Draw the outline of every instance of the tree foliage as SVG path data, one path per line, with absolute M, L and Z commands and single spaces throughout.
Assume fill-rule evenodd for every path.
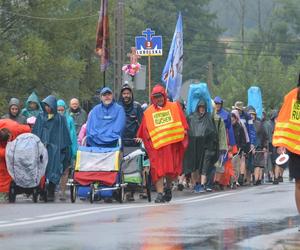
M 210 60 L 214 66 L 214 83 L 221 83 L 212 87 L 213 95 L 219 94 L 227 100 L 227 106 L 231 106 L 236 100 L 240 99 L 246 102 L 247 89 L 254 84 L 262 87 L 266 109 L 278 107 L 284 94 L 294 86 L 300 66 L 299 55 L 300 51 L 299 35 L 300 29 L 298 0 L 270 0 L 261 4 L 273 12 L 268 14 L 262 10 L 262 29 L 256 24 L 257 10 L 256 1 L 247 2 L 247 15 L 254 20 L 246 24 L 246 38 L 249 43 L 241 44 L 239 32 L 233 38 L 238 42 L 229 44 L 223 43 L 219 39 L 226 30 L 219 28 L 217 14 L 211 11 L 210 4 L 215 3 L 213 10 L 224 8 L 225 1 L 207 0 L 191 0 L 187 1 L 169 0 L 149 0 L 145 1 L 125 0 L 125 53 L 129 52 L 134 43 L 134 38 L 148 27 L 156 31 L 156 35 L 163 35 L 164 56 L 152 59 L 152 75 L 153 83 L 160 82 L 162 70 L 167 57 L 177 18 L 178 12 L 182 12 L 184 28 L 184 61 L 183 76 L 184 80 L 193 79 L 207 80 L 207 65 Z M 96 89 L 102 86 L 102 75 L 99 69 L 99 59 L 94 54 L 96 29 L 100 0 L 0 0 L 0 111 L 5 110 L 8 99 L 14 96 L 24 101 L 33 89 L 42 98 L 51 93 L 66 99 L 77 96 L 83 99 L 90 99 Z M 114 10 L 117 0 L 109 0 L 109 7 L 111 51 L 111 64 L 115 61 L 113 52 L 114 38 Z M 235 9 L 234 0 L 229 0 L 227 4 L 226 18 L 231 17 L 237 24 L 233 29 L 240 29 L 240 20 Z M 112 84 L 114 74 L 112 65 L 106 75 L 108 85 Z M 147 100 L 146 91 L 137 93 L 139 100 Z M 140 62 L 147 65 L 146 58 L 141 58 Z

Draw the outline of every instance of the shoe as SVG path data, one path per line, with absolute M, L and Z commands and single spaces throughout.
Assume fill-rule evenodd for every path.
M 205 191 L 205 189 L 203 185 L 197 184 L 194 188 L 194 192 L 197 193 L 204 193 Z
M 8 193 L 4 193 L 0 192 L 0 202 L 3 202 L 4 203 L 9 201 L 8 197 Z
M 278 178 L 274 178 L 273 184 L 276 185 L 280 184 L 279 183 L 279 182 Z
M 206 186 L 205 189 L 206 192 L 212 192 L 214 190 L 208 186 Z
M 146 193 L 140 193 L 139 196 L 140 199 L 147 199 L 148 197 Z
M 281 175 L 279 178 L 278 176 L 278 181 L 281 182 L 283 182 L 283 177 Z
M 126 201 L 132 202 L 135 201 L 134 196 L 133 194 L 129 193 L 127 193 L 126 196 Z
M 237 189 L 237 183 L 235 182 L 233 182 L 230 187 L 230 188 L 234 190 Z
M 66 201 L 66 194 L 64 193 L 60 193 L 59 196 L 59 200 L 62 201 Z
M 166 187 L 163 197 L 163 199 L 167 202 L 171 201 L 172 197 L 172 193 L 171 189 L 167 188 Z
M 244 174 L 241 174 L 238 179 L 238 183 L 242 186 L 244 185 Z
M 165 201 L 162 193 L 158 193 L 156 199 L 155 198 L 155 203 L 165 203 Z
M 184 187 L 184 185 L 182 184 L 178 184 L 177 188 L 179 192 L 180 191 L 183 191 Z

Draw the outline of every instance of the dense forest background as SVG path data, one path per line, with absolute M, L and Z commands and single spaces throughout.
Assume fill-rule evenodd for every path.
M 164 56 L 153 59 L 152 68 L 153 83 L 159 82 L 175 27 L 178 12 L 182 11 L 184 27 L 184 81 L 195 79 L 205 82 L 210 78 L 212 95 L 221 95 L 226 101 L 226 105 L 231 106 L 235 100 L 247 101 L 247 89 L 253 85 L 261 87 L 263 93 L 264 105 L 267 110 L 278 107 L 285 93 L 296 85 L 297 75 L 300 70 L 300 8 L 298 0 L 193 0 L 186 1 L 170 0 L 149 0 L 145 1 L 125 0 L 125 51 L 129 52 L 134 43 L 134 37 L 147 27 L 151 27 L 158 34 L 163 36 Z M 7 111 L 7 102 L 12 97 L 17 97 L 24 101 L 33 90 L 42 98 L 51 93 L 66 100 L 76 95 L 83 100 L 89 100 L 102 84 L 102 75 L 99 69 L 99 60 L 95 55 L 95 34 L 100 1 L 93 0 L 0 0 L 0 113 Z M 110 86 L 113 82 L 113 65 L 114 61 L 113 46 L 115 40 L 113 17 L 116 0 L 109 0 L 111 59 L 111 66 L 107 72 L 106 81 Z M 148 99 L 144 92 L 138 92 L 137 97 L 140 101 Z M 146 65 L 146 58 L 139 61 Z

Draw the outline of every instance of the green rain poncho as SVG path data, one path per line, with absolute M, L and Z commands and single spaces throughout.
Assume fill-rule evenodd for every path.
M 32 116 L 36 117 L 41 113 L 43 112 L 40 102 L 39 98 L 38 97 L 35 92 L 32 92 L 32 93 L 28 98 L 25 104 L 25 108 L 23 109 L 22 110 L 21 114 L 27 118 L 32 117 Z M 38 108 L 36 110 L 32 110 L 29 105 L 30 102 L 32 102 L 36 103 Z
M 67 125 L 67 122 L 65 117 L 57 113 L 57 101 L 55 97 L 50 95 L 42 101 L 43 108 L 44 112 L 39 115 L 33 128 L 32 133 L 38 136 L 46 147 L 48 152 L 48 162 L 46 170 L 46 178 L 51 182 L 55 184 L 59 184 L 60 179 L 65 169 L 70 165 L 70 161 L 71 155 L 70 153 L 71 141 Z M 49 115 L 44 108 L 46 103 L 52 110 L 53 114 Z

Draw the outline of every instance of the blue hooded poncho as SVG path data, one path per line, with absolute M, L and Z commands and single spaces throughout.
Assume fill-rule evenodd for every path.
M 260 119 L 262 119 L 263 107 L 262 95 L 261 90 L 259 87 L 253 86 L 248 89 L 248 106 L 252 106 L 255 108 L 257 116 Z
M 25 108 L 24 109 L 23 108 L 21 113 L 27 118 L 32 117 L 32 116 L 36 117 L 41 113 L 43 112 L 40 102 L 39 98 L 38 97 L 35 92 L 32 92 L 30 96 L 28 98 L 25 104 Z M 37 104 L 38 108 L 39 109 L 33 110 L 31 110 L 28 103 L 33 102 Z
M 43 111 L 37 118 L 36 122 L 33 128 L 32 133 L 38 136 L 47 148 L 48 154 L 48 162 L 46 170 L 46 179 L 55 184 L 59 184 L 60 179 L 64 171 L 70 164 L 71 156 L 70 151 L 71 141 L 67 125 L 67 122 L 65 117 L 57 113 L 57 102 L 54 96 L 50 95 L 42 101 L 42 105 Z M 45 109 L 45 103 L 50 107 L 52 111 L 52 115 L 49 116 Z
M 64 111 L 65 110 L 63 115 L 66 117 L 67 125 L 69 130 L 71 141 L 72 141 L 71 152 L 72 159 L 75 160 L 78 147 L 77 144 L 77 137 L 75 125 L 74 120 L 67 112 L 67 106 L 64 101 L 64 100 L 61 99 L 57 101 L 57 107 L 61 106 L 64 107 Z
M 125 127 L 126 116 L 123 107 L 122 107 L 114 101 L 108 105 L 101 103 L 99 104 L 92 109 L 89 115 L 87 123 L 87 146 L 98 147 L 114 147 L 121 136 L 122 138 L 122 133 Z
M 190 85 L 188 94 L 186 111 L 188 116 L 189 115 L 191 114 L 195 111 L 200 100 L 203 100 L 206 104 L 207 109 L 206 111 L 212 115 L 213 109 L 210 95 L 209 90 L 206 83 L 199 83 L 197 84 L 192 84 Z

